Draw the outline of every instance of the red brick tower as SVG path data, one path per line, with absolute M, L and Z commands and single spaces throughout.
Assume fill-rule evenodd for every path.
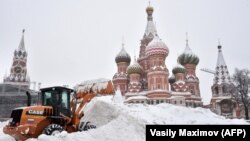
M 146 9 L 147 15 L 147 23 L 146 27 L 145 32 L 142 39 L 141 40 L 140 51 L 139 55 L 138 62 L 143 69 L 145 71 L 142 74 L 142 89 L 147 90 L 148 88 L 147 73 L 149 69 L 148 64 L 146 53 L 146 48 L 150 41 L 151 42 L 156 35 L 157 37 L 157 31 L 154 24 L 153 20 L 153 16 L 152 15 L 154 10 L 152 6 L 149 5 Z
M 113 82 L 115 90 L 117 90 L 118 86 L 120 89 L 123 96 L 127 91 L 128 89 L 128 83 L 129 81 L 127 72 L 126 72 L 131 60 L 130 56 L 126 51 L 124 47 L 124 43 L 122 44 L 122 48 L 121 50 L 117 55 L 115 59 L 117 66 L 117 71 L 113 77 Z
M 169 50 L 165 43 L 157 36 L 155 36 L 153 40 L 150 42 L 146 48 L 146 54 L 148 63 L 148 67 L 149 69 L 147 74 L 148 86 L 148 91 L 147 95 L 149 98 L 153 97 L 155 98 L 160 97 L 165 98 L 170 97 L 169 86 L 168 78 L 169 74 L 168 70 L 165 64 L 165 60 L 168 55 L 169 51 Z
M 173 83 L 172 85 L 171 83 L 171 90 L 175 92 L 188 92 L 188 85 L 186 85 L 185 78 L 185 69 L 182 65 L 178 64 L 176 64 L 178 65 L 174 67 L 172 71 L 172 73 L 173 73 L 175 77 L 173 78 L 175 79 Z
M 198 78 L 196 75 L 196 66 L 198 65 L 199 61 L 199 60 L 198 56 L 194 54 L 188 44 L 188 39 L 186 39 L 186 47 L 184 51 L 178 58 L 180 64 L 184 66 L 186 70 L 185 75 L 185 80 L 187 85 L 188 85 L 190 93 L 195 96 L 200 97 L 199 79 Z
M 141 87 L 142 89 L 141 79 L 141 75 L 143 71 L 141 66 L 138 64 L 136 60 L 135 60 L 133 65 L 130 65 L 127 70 L 128 76 L 129 74 L 129 79 L 130 81 L 128 87 L 128 92 L 133 93 L 137 93 L 141 91 L 142 90 Z

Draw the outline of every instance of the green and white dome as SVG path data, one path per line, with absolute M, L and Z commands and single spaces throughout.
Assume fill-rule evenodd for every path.
M 185 73 L 185 69 L 182 65 L 178 64 L 173 68 L 172 73 L 174 74 L 181 73 Z
M 134 64 L 129 66 L 127 69 L 127 73 L 130 75 L 131 74 L 136 74 L 134 73 L 141 74 L 142 72 L 143 71 L 141 66 L 135 61 L 135 63 Z
M 179 62 L 181 65 L 190 64 L 198 65 L 199 61 L 199 57 L 195 54 L 192 52 L 191 48 L 189 48 L 188 44 L 188 42 L 184 51 L 178 58 Z

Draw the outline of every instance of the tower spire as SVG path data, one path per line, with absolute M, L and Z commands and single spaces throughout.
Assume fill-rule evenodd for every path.
M 184 52 L 188 53 L 192 53 L 192 51 L 190 47 L 189 46 L 188 32 L 186 32 L 186 46 Z
M 188 32 L 186 32 L 186 47 L 189 47 L 188 40 Z
M 229 72 L 227 66 L 225 62 L 224 57 L 222 53 L 222 47 L 220 43 L 219 42 L 218 49 L 218 55 L 217 62 L 215 70 L 216 72 L 215 74 L 214 83 L 231 83 Z
M 123 49 L 125 45 L 124 42 L 124 36 L 122 36 L 122 47 Z
M 138 61 L 136 59 L 136 53 L 135 52 L 136 52 L 134 48 L 134 61 L 134 62 Z
M 153 36 L 157 35 L 157 33 L 155 25 L 153 21 L 153 16 L 152 16 L 154 9 L 151 5 L 150 1 L 149 4 L 146 9 L 147 15 L 147 25 L 144 36 L 147 36 L 151 34 L 152 34 L 151 36 L 155 37 Z
M 22 35 L 21 40 L 19 45 L 18 50 L 25 50 L 24 37 L 24 35 L 25 29 L 22 30 Z

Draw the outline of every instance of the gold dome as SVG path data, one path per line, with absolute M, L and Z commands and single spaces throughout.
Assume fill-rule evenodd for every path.
M 150 12 L 151 14 L 154 10 L 154 9 L 150 4 L 148 7 L 147 5 L 146 12 L 149 13 Z

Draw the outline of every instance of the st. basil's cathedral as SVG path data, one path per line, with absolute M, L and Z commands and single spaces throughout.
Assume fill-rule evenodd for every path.
M 127 103 L 145 103 L 150 104 L 169 103 L 193 107 L 202 106 L 202 100 L 200 95 L 199 80 L 196 74 L 196 67 L 199 62 L 198 56 L 194 54 L 188 44 L 188 40 L 186 40 L 186 46 L 183 52 L 177 59 L 177 65 L 173 68 L 171 77 L 168 69 L 165 63 L 165 61 L 169 53 L 169 49 L 165 43 L 161 39 L 157 32 L 155 25 L 153 21 L 153 7 L 149 5 L 146 9 L 147 15 L 147 23 L 145 32 L 141 41 L 140 47 L 139 58 L 133 60 L 133 64 L 131 64 L 131 56 L 127 53 L 123 43 L 121 51 L 117 55 L 115 59 L 117 66 L 117 71 L 113 77 L 113 82 L 115 89 L 120 89 L 122 93 L 125 97 Z
M 214 82 L 211 88 L 212 90 L 212 97 L 209 105 L 204 106 L 202 100 L 200 93 L 199 79 L 196 74 L 196 69 L 199 62 L 199 57 L 195 54 L 189 46 L 188 39 L 186 39 L 186 45 L 182 54 L 177 57 L 177 63 L 170 73 L 167 67 L 165 61 L 169 53 L 169 48 L 160 38 L 157 32 L 153 19 L 154 8 L 150 5 L 146 8 L 147 18 L 147 23 L 145 32 L 141 40 L 139 58 L 134 58 L 132 65 L 130 56 L 126 51 L 123 43 L 120 51 L 115 58 L 115 61 L 117 65 L 117 71 L 113 77 L 113 83 L 116 90 L 120 89 L 121 93 L 125 98 L 125 102 L 130 103 L 142 103 L 151 104 L 168 103 L 190 107 L 204 107 L 209 108 L 214 112 L 229 118 L 238 118 L 244 115 L 243 111 L 239 103 L 237 103 L 233 96 L 235 89 L 222 53 L 222 46 L 218 44 L 218 53 L 217 62 L 214 73 Z

